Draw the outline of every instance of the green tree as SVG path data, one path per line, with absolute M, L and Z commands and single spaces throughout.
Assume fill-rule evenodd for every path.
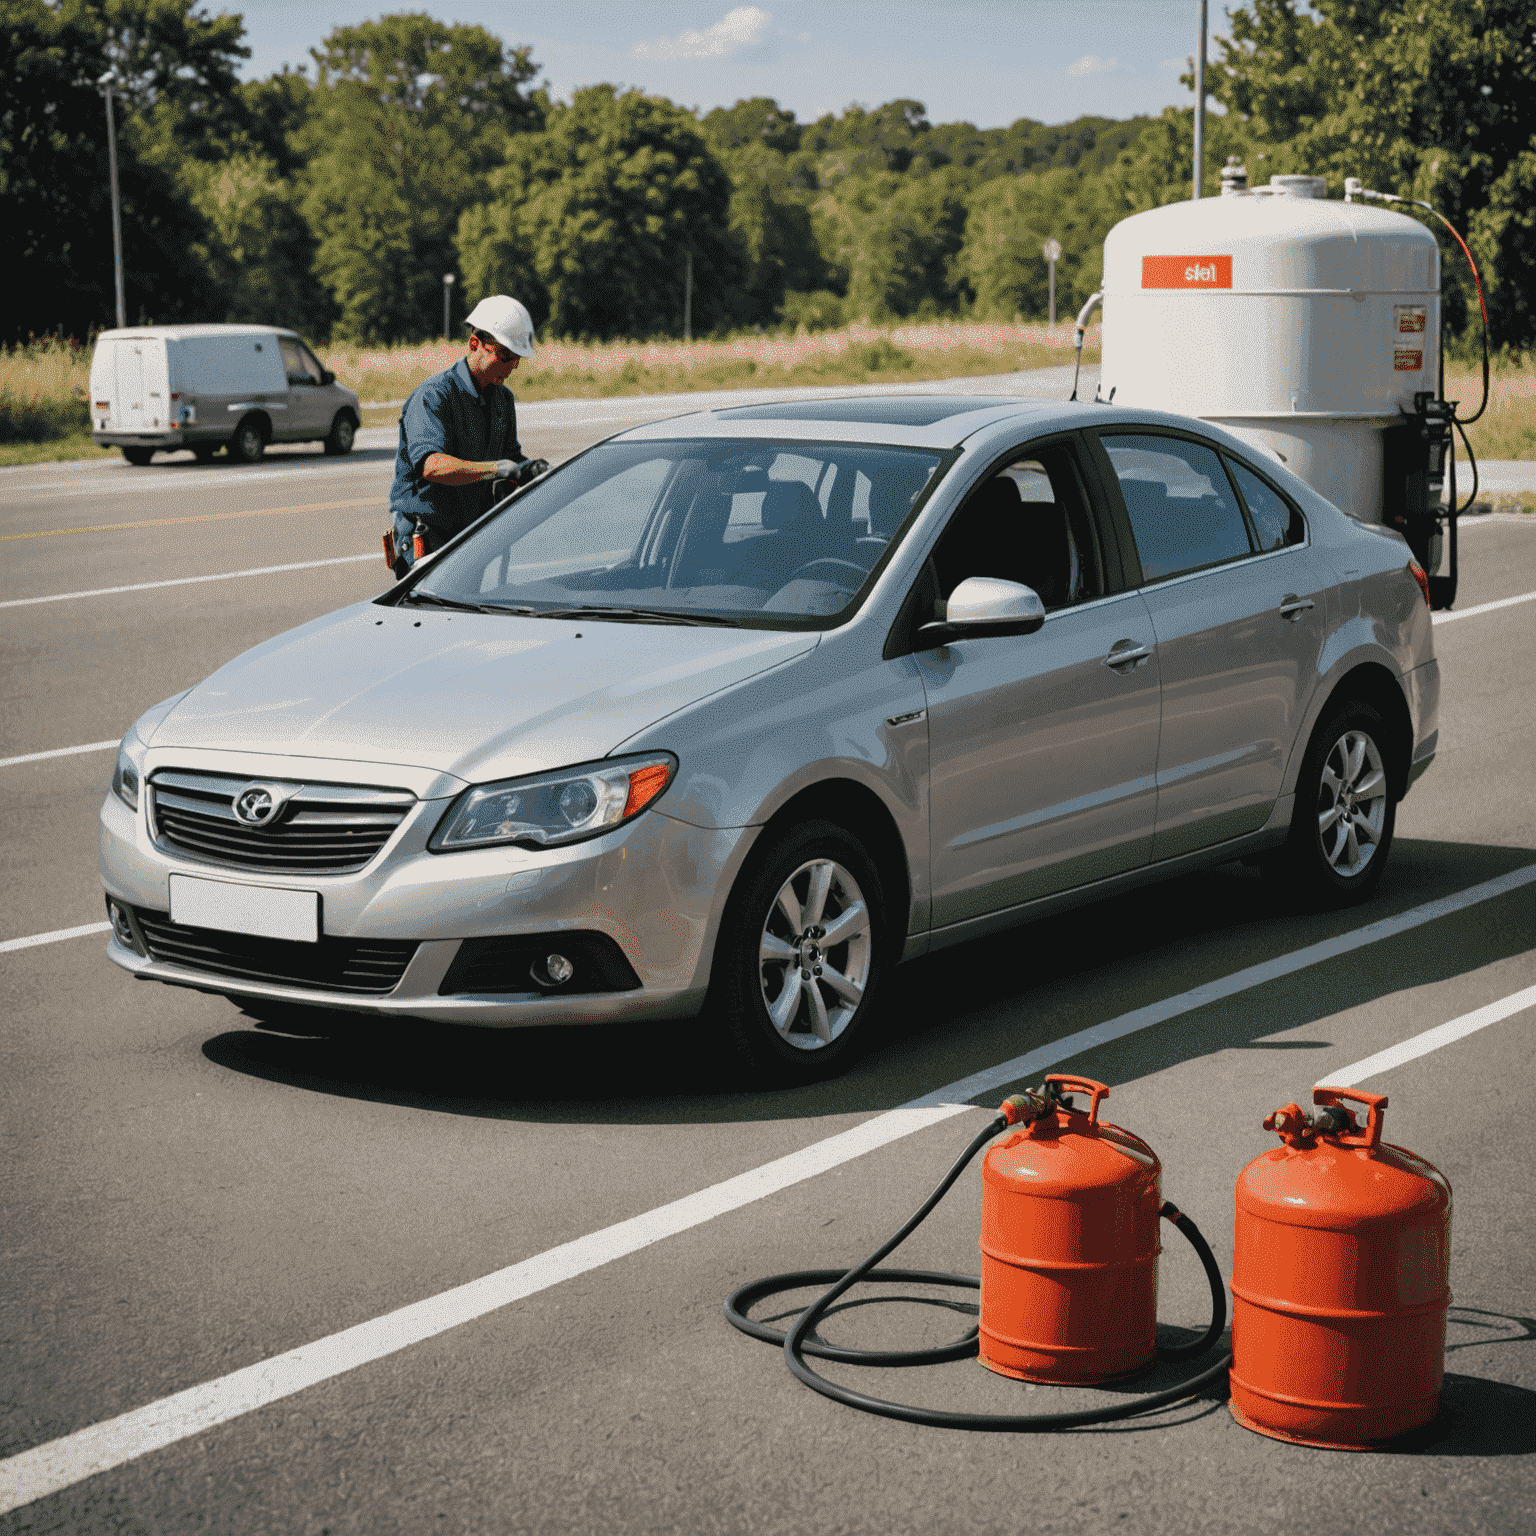
M 987 181 L 972 195 L 963 248 L 958 263 L 975 293 L 975 313 L 1004 320 L 1019 315 L 1042 319 L 1048 314 L 1048 268 L 1041 250 L 1045 239 L 1055 237 L 1064 251 L 1057 265 L 1056 303 L 1058 320 L 1068 317 L 1101 285 L 1103 237 L 1125 210 L 1116 205 L 1103 178 L 1061 167 Z
M 1520 345 L 1536 343 L 1536 244 L 1531 240 L 1530 193 L 1536 169 L 1536 10 L 1531 0 L 1437 0 L 1413 6 L 1373 0 L 1253 0 L 1248 8 L 1231 13 L 1231 39 L 1221 40 L 1221 61 L 1207 76 L 1213 95 L 1237 114 L 1267 169 L 1325 174 L 1336 188 L 1345 176 L 1360 176 L 1371 188 L 1423 198 L 1469 235 L 1488 280 L 1497 339 Z M 1456 274 L 1460 260 L 1447 243 L 1447 272 Z
M 702 331 L 741 318 L 744 262 L 730 228 L 731 183 L 691 113 L 665 100 L 604 84 L 577 90 L 570 105 L 549 104 L 544 133 L 518 135 L 506 143 L 504 164 L 491 176 L 491 196 L 466 211 L 459 225 L 459 252 L 470 294 L 504 290 L 528 302 L 538 324 L 560 335 L 616 336 L 678 333 L 682 324 L 685 254 L 693 251 L 695 329 Z
M 8 340 L 55 330 L 78 336 L 113 322 L 115 310 L 111 213 L 104 108 L 95 80 L 111 66 L 124 86 L 117 100 L 125 285 L 130 320 L 200 319 L 220 310 L 224 299 L 199 251 L 207 247 L 209 227 L 155 152 L 154 113 L 181 113 L 190 139 L 230 110 L 235 62 L 246 53 L 239 17 L 209 17 L 186 0 L 0 0 L 0 255 L 6 270 L 26 275 L 9 293 L 4 326 Z
M 509 51 L 483 27 L 446 25 L 424 14 L 402 14 L 335 30 L 313 54 L 319 78 L 294 135 L 307 160 L 301 208 L 318 238 L 315 267 L 335 301 L 340 333 L 364 341 L 430 335 L 440 321 L 442 276 L 456 267 L 455 233 L 462 210 L 484 194 L 485 177 L 508 136 L 537 125 L 540 113 L 522 90 L 538 71 L 526 46 Z
M 969 296 L 955 263 L 964 238 L 966 206 L 961 178 L 942 172 L 906 178 L 890 173 L 842 178 L 817 201 L 814 210 L 818 242 L 835 275 L 834 285 L 846 292 L 846 312 L 850 317 L 874 319 L 926 317 L 960 308 Z

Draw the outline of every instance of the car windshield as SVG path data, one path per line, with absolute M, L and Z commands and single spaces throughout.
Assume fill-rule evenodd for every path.
M 932 450 L 839 443 L 708 440 L 601 444 L 522 493 L 434 563 L 403 601 L 566 617 L 610 618 L 633 622 L 720 623 L 791 629 L 827 627 L 855 611 L 882 557 L 948 459 Z

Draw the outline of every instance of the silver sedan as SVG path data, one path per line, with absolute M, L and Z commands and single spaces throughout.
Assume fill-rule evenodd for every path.
M 142 717 L 125 737 L 100 820 L 112 959 L 142 978 L 219 993 L 274 1023 L 295 1009 L 496 1026 L 706 1017 L 763 1079 L 806 1080 L 840 1069 L 878 1028 L 880 990 L 901 961 L 1086 901 L 1239 857 L 1257 861 L 1298 902 L 1335 905 L 1369 897 L 1390 853 L 1395 805 L 1435 757 L 1438 683 L 1425 578 L 1397 533 L 1350 519 L 1279 465 L 1205 423 L 1099 405 L 907 396 L 735 407 L 644 426 L 599 444 L 504 502 L 391 590 L 266 642 Z

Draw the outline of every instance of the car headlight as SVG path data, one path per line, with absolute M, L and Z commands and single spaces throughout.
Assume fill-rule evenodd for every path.
M 568 844 L 605 833 L 640 814 L 660 796 L 675 775 L 678 760 L 667 752 L 576 766 L 551 773 L 502 781 L 472 788 L 453 801 L 427 846 L 435 852 L 503 844 L 538 848 Z
M 130 730 L 120 747 L 111 782 L 112 792 L 129 808 L 136 811 L 138 807 L 142 774 L 142 767 L 145 745 L 134 730 Z

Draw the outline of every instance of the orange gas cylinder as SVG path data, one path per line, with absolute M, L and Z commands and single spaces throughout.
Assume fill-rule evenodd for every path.
M 1264 1121 L 1285 1143 L 1250 1162 L 1237 1181 L 1230 1410 L 1238 1422 L 1260 1434 L 1308 1445 L 1351 1449 L 1385 1441 L 1427 1423 L 1437 1412 L 1442 1380 L 1447 1308 L 1451 1190 L 1437 1169 L 1408 1151 L 1380 1141 L 1387 1097 L 1322 1086 L 1312 1096 L 1322 1112 L 1309 1116 L 1293 1103 Z M 1368 1124 L 1362 1133 L 1341 1099 L 1368 1106 Z
M 1160 1160 L 1137 1136 L 1098 1119 L 1099 1103 L 1110 1091 L 1100 1082 L 1053 1074 L 1045 1079 L 1046 1091 L 1055 1095 L 1039 1118 L 989 1150 L 983 1164 L 980 1308 L 980 1360 L 988 1369 L 1008 1377 L 1063 1384 L 1100 1382 L 1129 1374 L 1152 1363 L 1156 1348 L 1156 1269 L 1160 1246 Z M 1058 1096 L 1063 1089 L 1091 1095 L 1088 1113 L 1077 1111 Z

